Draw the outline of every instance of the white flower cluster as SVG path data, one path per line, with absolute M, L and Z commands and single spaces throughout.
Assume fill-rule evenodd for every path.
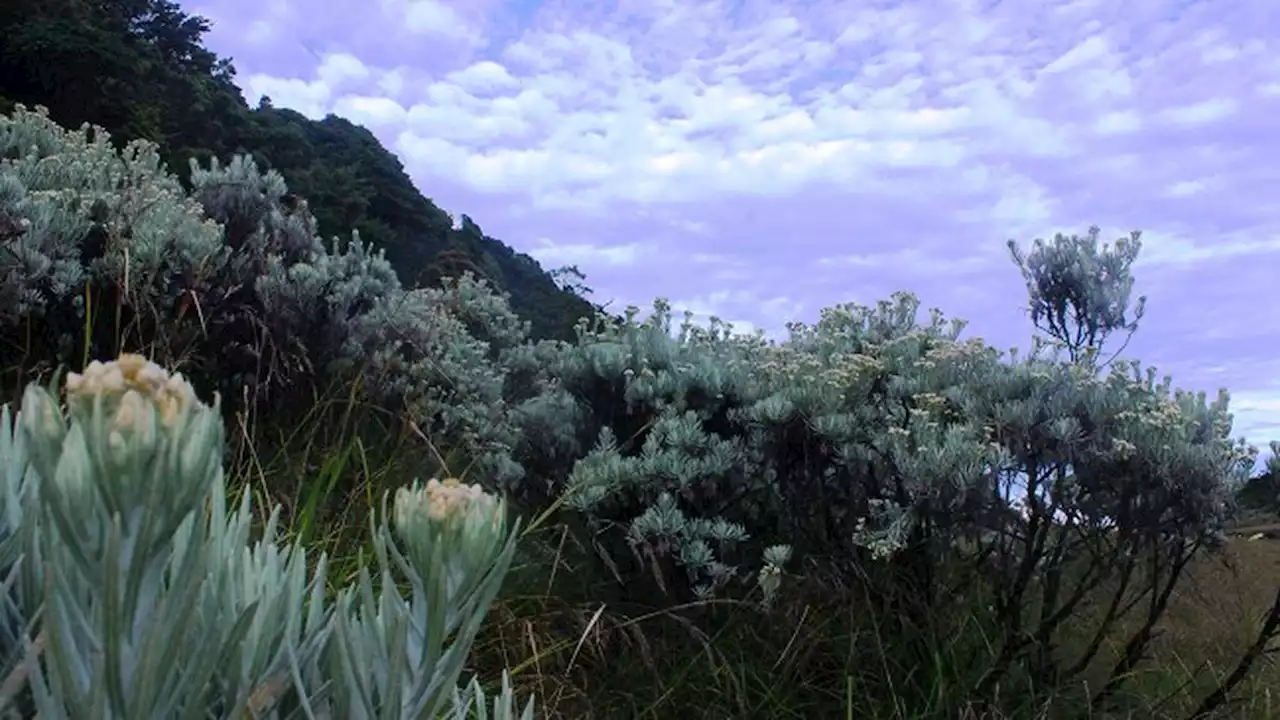
M 397 490 L 394 503 L 394 524 L 402 533 L 409 532 L 424 517 L 433 522 L 444 524 L 454 520 L 468 524 L 477 523 L 496 529 L 500 527 L 503 519 L 497 498 L 485 492 L 479 484 L 467 484 L 453 478 L 442 480 L 433 478 L 424 485 L 417 484 Z
M 148 400 L 153 404 L 163 424 L 168 425 L 198 401 L 194 389 L 179 372 L 173 374 L 141 355 L 123 354 L 116 360 L 105 363 L 93 360 L 82 373 L 68 373 L 65 385 L 69 403 L 92 403 L 94 396 L 105 396 L 119 401 L 119 406 L 113 424 L 118 429 L 132 426 L 140 421 L 143 403 Z

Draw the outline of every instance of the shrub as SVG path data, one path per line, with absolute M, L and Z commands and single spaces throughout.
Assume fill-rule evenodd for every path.
M 1155 382 L 1155 370 L 1131 361 L 1101 363 L 1097 351 L 1112 330 L 1137 327 L 1125 317 L 1138 238 L 1098 251 L 1095 233 L 1038 244 L 1024 260 L 1036 322 L 1050 334 L 1025 358 L 958 337 L 964 326 L 933 309 L 922 323 L 917 298 L 904 292 L 873 307 L 850 305 L 827 309 L 814 327 L 794 323 L 783 344 L 733 334 L 726 326 L 672 328 L 669 309 L 660 301 L 641 323 L 633 307 L 622 324 L 582 325 L 577 343 L 548 346 L 541 392 L 514 411 L 527 443 L 520 450 L 531 492 L 549 486 L 585 517 L 594 542 L 604 545 L 628 590 L 648 576 L 675 598 L 708 597 L 737 577 L 764 591 L 786 586 L 775 561 L 795 553 L 803 573 L 821 571 L 832 581 L 869 587 L 872 611 L 905 637 L 923 633 L 922 662 L 948 637 L 947 618 L 963 621 L 976 601 L 993 607 L 994 647 L 971 680 L 973 698 L 991 698 L 1011 669 L 1028 667 L 1046 688 L 1099 671 L 1100 650 L 1125 619 L 1140 618 L 1088 701 L 1098 708 L 1108 703 L 1142 657 L 1186 564 L 1218 544 L 1232 511 L 1232 491 L 1246 475 L 1254 450 L 1231 440 L 1227 393 L 1214 400 Z
M 292 196 L 278 172 L 261 172 L 251 158 L 242 156 L 204 168 L 192 160 L 190 193 L 161 165 L 155 145 L 136 141 L 118 153 L 102 129 L 64 130 L 40 111 L 19 106 L 11 116 L 0 117 L 0 286 L 0 331 L 7 341 L 0 357 L 19 379 L 131 350 L 141 352 L 240 403 L 273 398 L 279 408 L 310 401 L 315 388 L 361 380 L 370 400 L 402 414 L 438 443 L 477 456 L 476 471 L 494 483 L 514 481 L 522 472 L 508 455 L 516 441 L 502 402 L 508 361 L 519 368 L 528 328 L 490 286 L 469 276 L 447 280 L 443 287 L 406 291 L 382 252 L 373 252 L 354 232 L 349 242 L 321 242 L 304 200 Z

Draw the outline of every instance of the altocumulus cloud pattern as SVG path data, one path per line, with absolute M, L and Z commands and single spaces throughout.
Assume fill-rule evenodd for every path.
M 789 319 L 813 320 L 821 307 L 840 302 L 872 302 L 900 288 L 971 322 L 969 332 L 1000 346 L 1027 345 L 1031 325 L 1020 308 L 1026 296 L 1003 243 L 1102 226 L 1107 240 L 1141 228 L 1146 244 L 1136 272 L 1151 309 L 1126 353 L 1156 365 L 1186 388 L 1232 390 L 1237 432 L 1260 444 L 1280 434 L 1280 332 L 1269 314 L 1275 290 L 1266 281 L 1280 257 L 1280 135 L 1280 4 L 1269 0 L 1006 1 L 802 2 L 403 0 L 199 0 L 184 7 L 214 21 L 209 46 L 235 59 L 244 93 L 317 118 L 333 112 L 369 127 L 399 156 L 424 193 L 547 265 L 579 264 L 602 301 L 646 305 L 656 295 L 670 297 L 677 308 L 779 333 Z

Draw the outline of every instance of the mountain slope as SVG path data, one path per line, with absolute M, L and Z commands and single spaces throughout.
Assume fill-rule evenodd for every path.
M 190 158 L 227 160 L 232 153 L 251 153 L 260 164 L 281 171 L 293 192 L 307 199 L 322 237 L 347 237 L 354 228 L 365 241 L 385 250 L 405 285 L 429 284 L 469 269 L 509 294 L 513 310 L 531 323 L 534 338 L 571 338 L 574 322 L 596 310 L 589 302 L 561 288 L 535 260 L 486 235 L 468 218 L 456 231 L 451 217 L 416 189 L 400 162 L 366 129 L 334 115 L 317 121 L 266 102 L 251 110 L 234 83 L 235 70 L 229 59 L 219 58 L 201 44 L 209 22 L 182 12 L 177 4 L 163 0 L 11 0 L 0 7 L 0 113 L 17 103 L 48 106 L 52 119 L 72 128 L 87 122 L 106 128 L 119 143 L 142 137 L 157 143 L 169 168 L 185 179 Z

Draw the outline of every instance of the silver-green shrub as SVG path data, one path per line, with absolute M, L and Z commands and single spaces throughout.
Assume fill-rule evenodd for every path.
M 637 323 L 637 309 L 631 308 L 622 324 L 604 320 L 580 324 L 575 343 L 543 343 L 536 351 L 542 362 L 538 394 L 517 403 L 512 413 L 524 441 L 517 451 L 528 475 L 523 489 L 532 494 L 568 492 L 568 502 L 598 531 L 614 556 L 635 555 L 636 579 L 655 577 L 664 591 L 707 596 L 741 574 L 745 552 L 760 553 L 742 546 L 751 539 L 743 519 L 767 521 L 773 505 L 771 478 L 755 472 L 753 449 L 743 443 L 730 413 L 754 398 L 752 375 L 764 346 L 758 338 L 737 338 L 720 325 L 703 329 L 687 321 L 673 334 L 669 307 L 659 301 L 652 316 Z
M 1154 371 L 1126 362 L 1100 368 L 1094 352 L 1061 357 L 1044 347 L 1024 358 L 960 336 L 964 325 L 933 310 L 924 315 L 915 296 L 901 293 L 872 307 L 849 305 L 829 308 L 815 325 L 793 324 L 784 343 L 686 324 L 674 333 L 669 310 L 661 301 L 643 322 L 634 307 L 622 323 L 583 323 L 576 343 L 544 344 L 539 394 L 518 404 L 513 413 L 524 440 L 518 452 L 529 492 L 568 493 L 570 504 L 586 516 L 599 543 L 612 537 L 615 560 L 634 555 L 631 578 L 687 583 L 694 596 L 714 592 L 735 576 L 766 591 L 783 585 L 760 553 L 773 544 L 787 545 L 811 568 L 815 562 L 848 578 L 867 576 L 870 561 L 894 559 L 923 603 L 947 602 L 939 570 L 953 561 L 982 563 L 995 588 L 1005 588 L 1006 627 L 1018 628 L 1027 598 L 1060 588 L 1070 601 L 1041 607 L 1043 632 L 1057 633 L 1078 603 L 1074 587 L 1059 587 L 1064 568 L 1083 557 L 1102 557 L 1080 593 L 1135 570 L 1120 559 L 1164 553 L 1160 567 L 1183 567 L 1188 553 L 1213 545 L 1230 513 L 1230 491 L 1246 470 L 1251 450 L 1232 440 L 1226 393 L 1214 402 L 1154 382 Z M 1127 303 L 1127 263 L 1137 253 L 1085 262 L 1089 240 L 1055 244 L 1059 266 L 1035 254 L 1038 270 L 1061 283 L 1095 283 L 1086 290 L 1035 282 L 1047 294 L 1101 298 L 1079 310 L 1089 327 L 1079 337 L 1096 347 L 1110 330 L 1129 325 L 1115 305 Z M 1134 593 L 1160 594 L 1177 572 L 1129 584 Z
M 495 718 L 517 718 L 508 681 L 492 706 L 475 681 L 459 689 L 465 656 L 511 562 L 517 529 L 507 527 L 505 503 L 475 486 L 437 480 L 396 491 L 393 508 L 372 518 L 376 560 L 331 606 L 325 601 L 325 557 L 310 570 L 304 548 L 278 540 L 274 509 L 260 538 L 250 539 L 253 513 L 247 492 L 234 508 L 228 505 L 222 472 L 223 428 L 216 408 L 202 404 L 186 381 L 135 354 L 66 377 L 65 411 L 56 393 L 29 385 L 15 422 L 6 406 L 0 419 L 1 558 L 7 587 L 4 704 L 11 705 L 26 691 L 30 705 L 42 718 L 125 718 L 234 717 L 407 718 L 472 717 L 480 703 Z M 532 719 L 531 703 L 518 716 Z
M 50 320 L 49 315 L 65 306 L 81 318 L 86 310 L 83 295 L 85 282 L 116 287 L 133 303 L 172 318 L 183 296 L 168 287 L 179 278 L 196 278 L 219 269 L 228 260 L 219 226 L 207 219 L 200 204 L 188 198 L 177 180 L 164 171 L 154 145 L 135 141 L 118 153 L 105 132 L 86 129 L 71 132 L 56 125 L 42 112 L 29 112 L 20 106 L 12 117 L 0 117 L 0 211 L 20 229 L 3 237 L 5 252 L 0 255 L 0 321 L 10 326 L 31 319 Z M 56 337 L 66 347 L 73 337 Z
M 524 344 L 528 326 L 516 318 L 502 296 L 496 295 L 488 285 L 467 275 L 438 287 L 385 294 L 347 325 L 350 334 L 342 356 L 358 363 L 376 397 L 401 409 L 441 446 L 463 450 L 475 459 L 470 470 L 505 486 L 512 484 L 524 474 L 510 455 L 519 438 L 510 418 L 508 367 L 519 367 L 529 350 Z
M 669 308 L 660 301 L 649 318 L 636 323 L 633 308 L 623 323 L 582 324 L 577 342 L 548 348 L 543 393 L 517 407 L 515 415 L 528 442 L 521 455 L 533 477 L 542 477 L 571 493 L 569 502 L 599 529 L 616 528 L 620 547 L 634 550 L 640 568 L 665 560 L 681 572 L 696 597 L 712 593 L 737 576 L 771 594 L 779 564 L 759 555 L 769 546 L 798 544 L 810 553 L 853 556 L 860 546 L 884 547 L 906 536 L 923 507 L 957 512 L 996 456 L 983 438 L 979 421 L 965 417 L 957 403 L 998 369 L 995 353 L 980 343 L 956 341 L 961 326 L 935 313 L 929 325 L 917 326 L 918 302 L 905 293 L 875 307 L 844 306 L 826 310 L 816 327 L 793 324 L 789 341 L 779 344 L 736 334 L 721 322 L 702 329 L 688 320 L 674 333 Z M 767 575 L 742 572 L 756 567 Z
M 477 458 L 472 470 L 495 484 L 515 482 L 523 472 L 509 454 L 517 440 L 504 403 L 504 390 L 513 385 L 506 368 L 528 368 L 527 324 L 517 318 L 502 295 L 470 276 L 448 281 L 443 288 L 405 290 L 382 252 L 367 246 L 354 232 L 347 242 L 320 240 L 305 201 L 290 197 L 285 179 L 242 155 L 204 167 L 192 162 L 190 195 L 161 164 L 154 145 L 139 141 L 118 152 L 101 129 L 64 130 L 42 112 L 21 108 L 0 121 L 0 226 L 18 229 L 0 232 L 0 329 L 16 348 L 32 341 L 48 343 L 19 354 L 38 373 L 135 348 L 207 385 L 235 395 L 361 379 L 371 399 L 411 420 L 439 446 L 461 450 Z

